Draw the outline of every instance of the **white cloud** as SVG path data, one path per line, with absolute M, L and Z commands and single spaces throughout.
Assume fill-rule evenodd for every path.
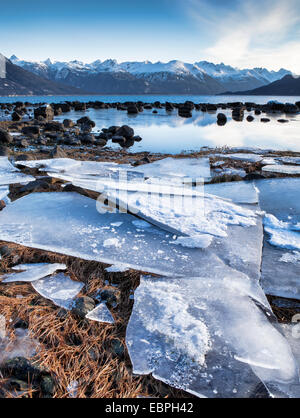
M 297 25 L 300 21 L 300 9 L 298 0 L 281 1 L 277 0 L 263 0 L 256 2 L 245 0 L 239 3 L 239 7 L 230 9 L 219 6 L 214 6 L 205 0 L 187 0 L 187 12 L 199 24 L 199 28 L 203 31 L 203 25 L 208 33 L 208 39 L 213 35 L 215 39 L 212 44 L 203 50 L 203 58 L 211 61 L 218 62 L 222 61 L 238 67 L 266 67 L 272 69 L 287 68 L 300 75 L 300 34 Z

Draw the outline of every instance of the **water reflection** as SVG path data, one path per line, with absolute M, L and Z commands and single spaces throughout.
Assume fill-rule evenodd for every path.
M 145 151 L 167 153 L 178 153 L 182 151 L 196 151 L 204 147 L 219 147 L 223 146 L 238 147 L 253 147 L 266 149 L 300 151 L 300 115 L 292 115 L 272 114 L 256 116 L 253 112 L 245 112 L 245 119 L 241 122 L 232 121 L 231 112 L 222 110 L 226 114 L 228 121 L 225 126 L 217 126 L 217 112 L 209 112 L 194 111 L 192 118 L 185 119 L 178 116 L 176 111 L 168 112 L 163 109 L 158 109 L 158 114 L 153 114 L 151 110 L 147 110 L 137 115 L 129 115 L 125 112 L 114 109 L 97 110 L 90 109 L 85 112 L 71 112 L 60 116 L 55 119 L 61 121 L 66 118 L 77 120 L 85 114 L 96 122 L 96 131 L 113 125 L 120 126 L 126 124 L 134 128 L 136 135 L 140 135 L 144 139 L 140 142 L 135 144 L 130 148 L 131 152 Z M 277 120 L 284 117 L 289 120 L 289 123 L 281 124 Z M 270 120 L 269 124 L 260 122 L 261 118 L 267 116 Z M 253 122 L 246 122 L 247 115 L 255 116 Z M 119 148 L 118 144 L 112 144 L 110 140 L 107 144 L 113 148 Z

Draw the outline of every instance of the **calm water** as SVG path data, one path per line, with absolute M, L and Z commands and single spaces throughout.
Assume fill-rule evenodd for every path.
M 64 114 L 54 119 L 61 121 L 67 117 L 75 121 L 84 115 L 88 115 L 96 124 L 95 132 L 113 125 L 129 125 L 133 127 L 136 135 L 140 135 L 144 139 L 130 148 L 129 152 L 138 152 L 143 151 L 167 153 L 178 153 L 184 151 L 196 151 L 206 146 L 214 148 L 222 146 L 237 147 L 246 147 L 279 150 L 288 150 L 300 152 L 300 115 L 287 116 L 281 114 L 273 115 L 267 115 L 272 121 L 266 124 L 260 122 L 261 116 L 255 116 L 255 121 L 250 123 L 245 120 L 241 123 L 231 120 L 231 112 L 223 111 L 228 116 L 228 123 L 221 127 L 216 124 L 216 113 L 204 113 L 200 111 L 193 111 L 193 118 L 187 119 L 178 117 L 177 112 L 168 113 L 163 109 L 159 109 L 157 114 L 153 114 L 151 110 L 147 110 L 135 116 L 128 116 L 127 112 L 110 109 L 96 110 L 90 109 L 85 112 L 72 112 Z M 277 100 L 281 102 L 291 102 L 300 101 L 300 97 L 233 96 L 155 96 L 88 96 L 14 97 L 1 97 L 0 102 L 13 102 L 17 100 L 35 102 L 61 102 L 67 100 L 91 101 L 96 100 L 107 102 L 143 101 L 147 102 L 162 101 L 183 102 L 188 99 L 198 103 L 202 102 L 217 103 L 236 101 L 248 101 L 263 104 L 271 100 Z M 280 118 L 289 118 L 289 123 L 283 124 L 276 122 Z M 113 144 L 109 140 L 108 145 L 119 149 L 119 145 Z M 245 111 L 245 118 L 249 114 Z

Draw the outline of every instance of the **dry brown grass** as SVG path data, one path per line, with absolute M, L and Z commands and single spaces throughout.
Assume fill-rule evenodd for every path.
M 77 318 L 70 312 L 64 311 L 35 293 L 30 283 L 20 283 L 0 284 L 0 314 L 5 316 L 12 339 L 14 331 L 14 324 L 17 318 L 27 322 L 30 335 L 39 342 L 39 349 L 34 359 L 36 363 L 46 368 L 55 380 L 56 386 L 54 397 L 59 398 L 69 397 L 68 386 L 73 381 L 78 382 L 77 396 L 83 398 L 134 398 L 138 396 L 167 397 L 191 397 L 184 392 L 173 389 L 149 376 L 142 377 L 134 376 L 125 343 L 125 334 L 133 303 L 129 298 L 131 291 L 139 285 L 139 273 L 131 271 L 124 273 L 108 273 L 104 270 L 105 265 L 94 261 L 89 262 L 74 258 L 5 243 L 19 255 L 21 263 L 46 262 L 54 262 L 65 263 L 68 267 L 67 272 L 73 280 L 80 280 L 86 284 L 82 294 L 93 297 L 99 288 L 104 289 L 111 288 L 110 283 L 118 286 L 118 305 L 114 308 L 110 307 L 115 320 L 115 325 L 102 324 Z M 29 385 L 29 390 L 21 395 L 4 389 L 6 381 L 2 378 L 0 385 L 5 397 L 38 397 L 42 396 L 40 392 Z M 120 341 L 124 348 L 124 355 L 119 356 L 115 354 L 111 344 Z M 3 258 L 0 265 L 2 273 L 10 271 L 10 258 Z

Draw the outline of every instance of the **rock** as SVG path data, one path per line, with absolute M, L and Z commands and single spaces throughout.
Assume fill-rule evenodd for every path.
M 16 112 L 13 112 L 11 117 L 12 119 L 12 121 L 21 121 L 22 119 L 22 115 Z
M 59 122 L 56 122 L 52 121 L 54 122 L 49 122 L 44 125 L 44 129 L 45 131 L 56 132 L 64 132 L 65 129 L 64 128 L 63 124 Z
M 132 139 L 133 141 L 138 142 L 142 141 L 142 137 L 141 137 L 137 135 L 138 136 L 134 136 Z
M 112 142 L 115 143 L 119 143 L 121 146 L 121 144 L 125 144 L 126 140 L 126 138 L 122 136 L 116 135 L 112 137 Z
M 288 103 L 284 105 L 283 112 L 287 114 L 295 114 L 299 113 L 299 109 L 298 106 L 290 103 Z
M 5 200 L 0 200 L 0 211 L 2 211 L 6 206 L 5 202 L 3 201 Z
M 232 119 L 236 121 L 243 121 L 244 115 L 244 109 L 241 107 L 237 107 L 233 109 L 232 114 Z
M 0 128 L 0 144 L 9 144 L 13 142 L 13 137 L 5 130 Z
M 40 133 L 40 127 L 35 125 L 31 125 L 33 126 L 26 126 L 22 128 L 22 133 L 25 135 L 39 135 Z
M 46 120 L 53 120 L 54 116 L 54 111 L 52 107 L 50 106 L 46 106 L 44 107 L 39 107 L 35 109 L 34 110 L 34 118 L 38 120 L 39 120 L 39 117 L 41 117 Z
M 268 118 L 261 118 L 261 122 L 266 123 L 270 122 L 270 119 Z
M 221 113 L 220 112 L 217 116 L 217 124 L 220 126 L 224 126 L 227 122 L 227 118 L 225 114 Z
M 138 114 L 139 112 L 139 111 L 136 105 L 129 105 L 127 108 L 127 113 L 130 114 Z
M 43 394 L 47 396 L 45 397 L 51 397 L 54 395 L 55 391 L 55 383 L 53 379 L 50 375 L 46 376 L 42 376 L 40 384 L 40 387 Z
M 52 159 L 53 158 L 67 158 L 67 154 L 65 152 L 61 147 L 57 145 L 58 146 L 55 146 L 50 155 Z
M 85 103 L 75 102 L 74 105 L 74 110 L 77 111 L 86 111 L 86 105 Z
M 111 342 L 111 348 L 113 356 L 121 358 L 124 358 L 125 352 L 124 346 L 120 340 L 116 339 L 112 339 Z
M 8 148 L 4 146 L 0 146 L 0 156 L 8 156 L 9 154 L 9 148 Z
M 7 246 L 5 245 L 1 247 L 0 248 L 0 254 L 1 256 L 8 257 L 12 255 L 13 254 L 13 250 Z
M 66 128 L 70 128 L 74 127 L 75 124 L 74 123 L 71 119 L 64 119 L 63 124 L 64 127 Z
M 250 115 L 248 115 L 246 119 L 249 123 L 250 122 L 254 121 L 254 117 Z
M 29 156 L 24 154 L 21 154 L 15 157 L 15 159 L 16 163 L 18 161 L 26 161 L 30 160 Z
M 116 136 L 122 136 L 126 138 L 127 139 L 131 139 L 134 135 L 134 129 L 126 125 L 125 125 L 115 131 Z
M 278 122 L 281 123 L 289 123 L 289 120 L 285 119 L 278 119 Z
M 25 139 L 23 139 L 18 142 L 18 146 L 22 148 L 26 148 L 29 147 L 29 142 Z
M 75 300 L 74 305 L 72 309 L 72 313 L 73 313 L 81 318 L 85 318 L 86 315 L 95 308 L 95 302 L 92 298 L 85 296 L 74 299 Z
M 150 159 L 147 157 L 145 157 L 140 160 L 135 161 L 133 164 L 133 166 L 139 166 L 145 164 L 151 163 Z
M 256 109 L 254 113 L 256 114 L 254 115 L 261 115 L 261 111 L 258 109 Z
M 27 359 L 23 357 L 15 357 L 5 361 L 0 365 L 0 370 L 4 376 L 13 376 L 18 379 L 24 381 L 31 381 L 36 382 L 40 381 L 42 375 L 47 374 L 46 370 L 39 366 L 33 364 Z
M 87 133 L 83 133 L 83 134 L 79 136 L 79 140 L 80 140 L 82 144 L 90 145 L 94 143 L 95 142 L 95 138 L 93 134 Z
M 84 117 L 83 117 L 77 120 L 77 125 L 81 125 L 83 127 L 85 126 L 89 128 L 90 129 L 91 129 L 96 126 L 95 122 L 90 119 L 90 118 L 86 116 Z
M 158 114 L 158 111 L 157 110 L 153 110 L 152 114 L 153 113 L 154 114 Z
M 113 289 L 106 289 L 99 292 L 99 296 L 102 303 L 103 302 L 107 303 L 113 307 L 117 306 L 120 302 L 121 295 L 119 290 L 115 288 L 111 288 Z

